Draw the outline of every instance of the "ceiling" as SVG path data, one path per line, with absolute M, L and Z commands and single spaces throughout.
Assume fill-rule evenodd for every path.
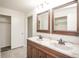
M 33 11 L 33 9 L 37 4 L 38 3 L 41 1 L 42 2 L 44 0 L 0 0 L 0 6 L 3 7 L 15 10 L 17 10 L 25 12 L 30 12 L 32 9 Z
M 35 7 L 45 1 L 47 1 L 45 0 L 0 0 L 0 6 L 2 7 L 11 9 L 20 11 L 28 13 L 26 12 L 28 12 L 32 11 L 34 7 Z M 61 1 L 59 0 L 50 0 L 51 1 Z M 49 0 L 47 0 L 48 2 Z M 64 0 L 62 0 L 62 1 L 63 1 Z

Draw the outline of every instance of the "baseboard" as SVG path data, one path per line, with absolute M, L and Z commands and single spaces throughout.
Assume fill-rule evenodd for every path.
M 11 50 L 11 46 L 7 46 L 2 48 L 1 47 L 1 52 L 2 52 L 6 51 Z

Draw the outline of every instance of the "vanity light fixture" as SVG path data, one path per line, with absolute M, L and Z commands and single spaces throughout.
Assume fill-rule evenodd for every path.
M 40 4 L 35 8 L 39 9 L 40 7 L 43 8 L 48 5 L 50 4 L 46 1 L 44 1 L 44 2 Z

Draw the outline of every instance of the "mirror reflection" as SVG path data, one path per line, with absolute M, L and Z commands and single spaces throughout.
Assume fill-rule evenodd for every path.
M 48 30 L 48 12 L 41 14 L 38 15 L 39 28 L 41 30 Z
M 50 21 L 49 16 L 49 11 L 44 11 L 46 12 L 40 13 L 37 15 L 37 31 L 40 32 L 40 31 L 43 32 L 49 32 L 50 30 L 49 26 L 50 28 L 50 24 L 48 23 L 50 23 L 49 19 Z
M 54 31 L 68 31 L 77 32 L 77 3 L 75 3 L 64 7 L 58 8 L 54 10 Z

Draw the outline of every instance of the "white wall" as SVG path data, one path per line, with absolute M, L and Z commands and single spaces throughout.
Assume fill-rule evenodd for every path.
M 24 13 L 17 11 L 12 10 L 0 7 L 0 14 L 2 15 L 6 15 L 11 16 L 11 47 L 12 49 L 17 47 L 24 46 L 24 38 L 25 40 L 24 35 L 24 30 L 25 32 L 24 27 L 24 23 L 25 25 L 24 21 L 25 17 Z
M 1 48 L 0 50 L 0 59 L 1 57 Z

